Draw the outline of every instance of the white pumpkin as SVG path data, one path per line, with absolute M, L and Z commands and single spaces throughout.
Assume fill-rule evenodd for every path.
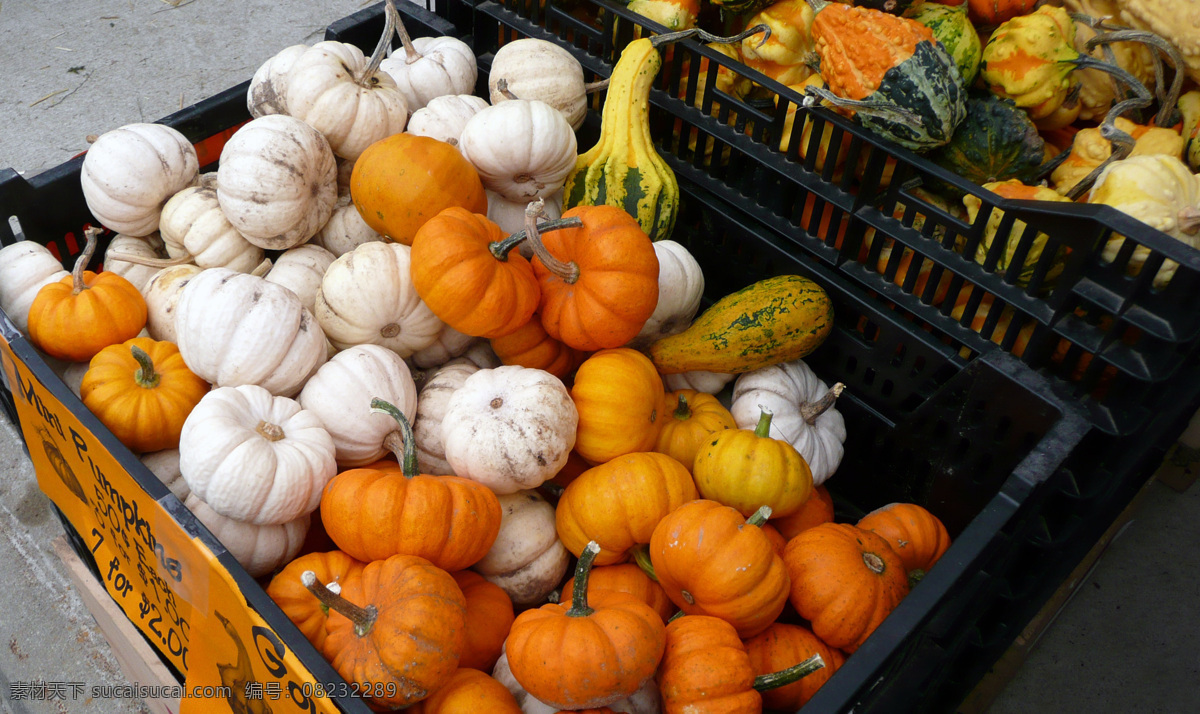
M 278 397 L 255 385 L 216 388 L 205 395 L 185 420 L 180 437 L 180 469 L 192 492 L 223 516 L 260 525 L 282 525 L 317 509 L 324 486 L 337 472 L 334 443 L 317 416 L 292 399 Z
M 490 100 L 493 105 L 509 100 L 499 88 L 499 80 L 505 80 L 508 92 L 523 100 L 540 100 L 560 111 L 573 129 L 577 130 L 582 126 L 587 110 L 587 98 L 582 66 L 567 50 L 554 43 L 538 39 L 526 38 L 507 43 L 495 53 L 489 75 L 489 88 Z
M 476 342 L 477 338 L 464 334 L 447 325 L 438 336 L 436 341 L 427 347 L 414 353 L 410 358 L 416 367 L 423 369 L 436 368 L 462 355 Z
M 843 456 L 846 431 L 843 416 L 832 406 L 843 387 L 839 383 L 831 390 L 801 359 L 744 373 L 735 382 L 730 410 L 739 429 L 754 429 L 761 415 L 761 407 L 772 411 L 770 437 L 791 443 L 809 465 L 815 486 L 824 483 L 836 470 Z
M 70 274 L 46 247 L 28 239 L 0 248 L 0 308 L 22 332 L 28 332 L 28 316 L 30 307 L 38 292 L 43 286 L 60 280 Z
M 512 494 L 499 496 L 502 513 L 500 529 L 490 551 L 471 568 L 503 589 L 517 606 L 527 606 L 544 603 L 551 592 L 563 581 L 571 556 L 559 539 L 556 529 L 555 508 L 534 490 L 523 490 Z
M 177 343 L 175 327 L 175 311 L 183 289 L 202 269 L 195 265 L 186 264 L 159 269 L 141 291 L 146 304 L 148 316 L 146 330 L 152 339 Z
M 507 233 L 511 234 L 525 230 L 525 211 L 529 202 L 515 201 L 510 201 L 500 194 L 490 190 L 485 189 L 488 202 L 488 208 L 487 217 Z M 562 211 L 563 191 L 561 189 L 544 199 L 545 220 L 555 220 L 561 217 Z M 518 248 L 523 256 L 530 260 L 533 255 L 533 250 L 529 241 L 523 241 Z
M 477 371 L 450 397 L 442 423 L 442 434 L 446 458 L 456 474 L 483 483 L 499 495 L 535 488 L 554 476 L 564 466 L 575 441 L 579 413 L 561 380 L 545 371 L 512 365 Z
M 413 113 L 409 120 L 406 131 L 410 134 L 432 138 L 457 146 L 463 129 L 471 117 L 489 106 L 483 99 L 467 94 L 438 96 L 432 99 L 423 107 Z
M 176 342 L 189 369 L 215 386 L 258 385 L 277 395 L 290 396 L 297 394 L 305 382 L 326 359 L 325 336 L 314 318 L 292 291 L 252 275 L 240 274 L 224 268 L 212 268 L 197 274 L 184 288 L 175 309 Z
M 435 371 L 425 382 L 419 394 L 413 428 L 420 473 L 438 475 L 455 475 L 454 470 L 446 460 L 442 434 L 442 424 L 450 397 L 480 368 L 466 359 L 455 359 Z
M 362 466 L 378 460 L 389 452 L 403 449 L 399 426 L 391 416 L 372 412 L 371 403 L 374 398 L 382 399 L 399 409 L 411 423 L 415 420 L 417 409 L 417 389 L 404 360 L 388 349 L 375 345 L 358 345 L 338 353 L 321 367 L 308 381 L 298 398 L 301 407 L 316 415 L 333 440 L 338 464 L 342 468 Z
M 319 246 L 306 244 L 288 250 L 278 257 L 265 277 L 266 281 L 288 288 L 300 298 L 303 305 L 311 312 L 314 308 L 315 298 L 325 272 L 336 258 L 331 252 Z
M 306 122 L 324 135 L 333 151 L 338 157 L 355 159 L 369 146 L 377 141 L 403 131 L 410 111 L 404 96 L 399 90 L 391 76 L 381 70 L 374 56 L 369 61 L 355 45 L 335 41 L 323 41 L 315 44 L 296 60 L 288 74 L 287 97 L 288 114 Z
M 436 341 L 444 325 L 420 298 L 413 285 L 410 272 L 411 249 L 406 245 L 395 243 L 371 242 L 362 245 L 334 261 L 326 272 L 315 302 L 315 315 L 330 341 L 341 350 L 357 344 L 379 344 L 405 357 L 429 346 Z
M 715 395 L 722 391 L 729 382 L 733 381 L 736 375 L 698 370 L 668 375 L 662 375 L 664 385 L 667 391 L 676 391 L 688 389 Z
M 304 242 L 314 235 L 330 217 L 337 199 L 336 164 L 328 143 L 320 133 L 304 122 L 278 113 L 252 120 L 236 132 L 228 141 L 222 151 L 218 173 L 217 194 L 220 207 L 227 219 L 247 241 L 267 250 L 284 250 Z
M 178 449 L 170 449 L 161 451 L 143 454 L 139 460 L 181 501 L 185 501 L 191 491 L 181 472 L 179 464 L 180 460 Z
M 201 175 L 198 185 L 186 188 L 169 199 L 163 209 L 159 227 L 167 254 L 174 259 L 187 259 L 202 268 L 223 267 L 242 273 L 249 273 L 261 264 L 265 257 L 263 249 L 249 242 L 232 224 L 225 215 L 218 201 L 217 173 Z
M 196 178 L 199 169 L 197 155 L 191 142 L 177 130 L 162 124 L 136 123 L 101 134 L 86 152 L 80 174 L 84 197 L 90 211 L 102 225 L 116 232 L 133 236 L 145 236 L 157 230 L 162 206 L 168 198 L 191 184 Z
M 253 75 L 247 95 L 247 107 L 253 118 L 274 114 L 287 114 L 286 94 L 288 74 L 297 59 L 309 49 L 308 45 L 298 44 L 283 49 L 263 63 Z
M 435 98 L 450 95 L 466 95 L 474 91 L 477 77 L 477 67 L 475 55 L 470 46 L 453 37 L 425 37 L 411 40 L 402 22 L 396 26 L 402 42 L 402 47 L 380 63 L 380 69 L 389 74 L 404 97 L 410 112 L 414 112 L 425 107 Z
M 461 134 L 459 147 L 464 156 L 476 169 L 485 187 L 514 202 L 527 202 L 548 196 L 561 190 L 577 159 L 577 144 L 574 131 L 562 114 L 546 103 L 539 101 L 514 100 L 501 103 L 480 111 L 468 121 Z
M 324 248 L 337 258 L 368 242 L 382 242 L 384 238 L 367 225 L 354 205 L 348 191 L 339 197 L 335 209 L 329 220 L 308 243 Z
M 263 577 L 283 567 L 298 555 L 310 526 L 311 516 L 307 514 L 285 524 L 273 525 L 258 525 L 231 519 L 220 514 L 193 493 L 183 503 L 252 577 Z
M 114 236 L 104 254 L 103 267 L 105 272 L 110 272 L 122 276 L 140 291 L 144 289 L 149 280 L 160 270 L 161 266 L 128 261 L 122 258 L 144 259 L 149 262 L 159 261 L 167 257 L 163 241 L 157 232 L 147 236 L 137 237 L 118 234 Z
M 560 711 L 559 707 L 546 704 L 529 694 L 513 675 L 507 661 L 506 653 L 502 653 L 492 672 L 492 677 L 505 686 L 514 697 L 523 714 L 556 714 Z M 661 714 L 661 695 L 654 678 L 651 677 L 629 698 L 605 705 L 615 712 L 626 714 Z
M 671 240 L 661 240 L 653 243 L 659 264 L 659 294 L 657 306 L 651 316 L 629 346 L 638 349 L 647 349 L 651 344 L 659 339 L 682 332 L 690 326 L 699 308 L 704 290 L 704 276 L 700 265 L 685 247 Z

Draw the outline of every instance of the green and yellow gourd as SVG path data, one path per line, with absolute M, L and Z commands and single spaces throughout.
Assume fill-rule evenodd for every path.
M 821 345 L 833 328 L 833 307 L 829 297 L 819 285 L 801 276 L 787 275 L 765 279 L 720 299 L 698 317 L 688 330 L 659 340 L 650 347 L 650 357 L 660 374 L 671 374 L 700 370 L 729 374 L 737 374 L 804 357 Z
M 935 2 L 921 2 L 903 13 L 904 17 L 912 19 L 929 28 L 958 67 L 965 87 L 970 87 L 974 82 L 978 74 L 982 49 L 981 43 L 978 33 L 968 17 L 966 4 L 955 6 L 945 5 Z

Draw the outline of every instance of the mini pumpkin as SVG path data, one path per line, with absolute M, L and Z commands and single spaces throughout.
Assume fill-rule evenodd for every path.
M 23 333 L 28 331 L 29 310 L 41 287 L 58 281 L 70 274 L 46 247 L 28 239 L 0 248 L 0 308 Z
M 476 669 L 490 672 L 503 651 L 503 645 L 515 618 L 512 599 L 501 587 L 487 580 L 475 571 L 464 570 L 450 573 L 466 598 L 466 640 L 459 662 L 460 667 Z
M 513 332 L 503 336 L 492 338 L 490 344 L 503 364 L 513 365 L 544 370 L 562 379 L 572 372 L 585 360 L 587 355 L 549 336 L 541 324 L 540 318 L 535 313 L 530 320 Z
M 667 412 L 662 419 L 662 427 L 654 450 L 674 458 L 694 473 L 694 465 L 697 454 L 709 438 L 719 432 L 738 428 L 733 417 L 717 398 L 711 395 L 693 390 L 682 390 L 668 393 L 666 399 Z
M 329 251 L 317 245 L 306 244 L 287 250 L 276 258 L 273 265 L 263 278 L 267 281 L 288 288 L 300 298 L 301 302 L 311 313 L 315 308 L 315 299 L 324 275 L 336 257 Z
M 498 497 L 503 514 L 499 532 L 488 553 L 473 566 L 474 570 L 504 590 L 518 607 L 545 603 L 546 596 L 560 584 L 569 566 L 570 555 L 559 539 L 555 526 L 555 508 L 533 490 L 525 490 Z
M 860 519 L 855 527 L 873 532 L 885 538 L 899 556 L 909 574 L 910 584 L 919 581 L 931 569 L 951 545 L 951 539 L 945 527 L 939 519 L 923 507 L 909 503 L 893 503 L 875 510 Z
M 414 135 L 433 138 L 455 146 L 459 146 L 459 139 L 468 120 L 477 113 L 489 106 L 485 100 L 468 94 L 441 96 L 431 99 L 426 106 L 415 111 L 408 121 L 407 132 Z
M 300 577 L 304 571 L 313 571 L 319 580 L 335 593 L 340 593 L 342 584 L 349 575 L 359 573 L 365 564 L 339 551 L 309 553 L 295 559 L 274 576 L 266 589 L 267 594 L 299 629 L 304 636 L 320 651 L 326 638 L 329 608 L 312 594 L 302 583 Z
M 660 240 L 653 243 L 659 266 L 658 286 L 659 292 L 658 300 L 654 311 L 639 333 L 630 343 L 631 347 L 643 349 L 659 339 L 681 332 L 689 326 L 697 313 L 703 295 L 705 282 L 702 270 L 698 262 L 685 247 L 671 240 Z
M 446 36 L 411 39 L 401 19 L 396 19 L 396 32 L 402 41 L 402 47 L 380 63 L 380 69 L 395 81 L 398 91 L 404 96 L 409 112 L 415 112 L 425 107 L 433 100 L 442 96 L 467 95 L 474 91 L 477 75 L 476 57 L 470 46 L 458 39 Z
M 167 253 L 171 258 L 194 262 L 199 268 L 224 267 L 240 273 L 249 273 L 259 266 L 265 257 L 263 249 L 247 240 L 234 226 L 222 211 L 218 198 L 216 172 L 201 175 L 198 185 L 186 188 L 172 196 L 163 207 L 160 223 L 160 230 Z
M 603 463 L 624 454 L 653 450 L 664 421 L 667 417 L 665 394 L 661 379 L 650 360 L 637 351 L 627 348 L 601 350 L 585 360 L 576 373 L 571 395 L 579 414 L 579 423 L 575 449 L 591 463 Z
M 577 147 L 574 131 L 561 112 L 541 101 L 518 99 L 503 102 L 479 111 L 467 121 L 459 138 L 459 148 L 479 173 L 485 187 L 511 201 L 526 202 L 548 197 L 562 189 L 567 176 L 575 167 Z
M 311 523 L 311 516 L 307 514 L 281 524 L 259 525 L 221 515 L 193 492 L 184 499 L 184 504 L 204 526 L 228 551 L 250 576 L 256 578 L 269 574 L 282 567 L 296 557 L 303 545 Z
M 476 712 L 487 712 L 491 714 L 523 714 L 521 709 L 513 696 L 504 685 L 478 669 L 465 667 L 460 660 L 460 666 L 446 683 L 430 696 L 405 710 L 411 714 L 472 714 Z M 471 606 L 468 600 L 468 611 Z
M 463 385 L 468 377 L 478 371 L 479 367 L 465 359 L 455 359 L 435 371 L 425 382 L 418 399 L 416 416 L 413 424 L 419 467 L 423 473 L 455 475 L 455 471 L 445 459 L 445 449 L 442 434 L 442 424 L 450 396 Z
M 776 528 L 786 542 L 805 530 L 820 524 L 834 521 L 834 505 L 830 493 L 824 485 L 814 487 L 811 497 L 794 514 L 772 520 L 770 524 Z
M 670 600 L 660 585 L 647 574 L 643 568 L 636 564 L 626 563 L 593 568 L 589 577 L 588 591 L 609 590 L 631 594 L 647 604 L 659 614 L 665 624 L 678 609 Z M 568 594 L 573 593 L 574 575 L 562 585 L 562 592 Z
M 792 711 L 800 709 L 838 670 L 845 662 L 845 656 L 838 650 L 825 644 L 809 630 L 798 625 L 777 622 L 772 624 L 763 632 L 744 642 L 754 673 L 761 676 L 781 671 L 806 661 L 817 654 L 825 664 L 823 668 L 791 684 L 762 691 L 764 708 Z

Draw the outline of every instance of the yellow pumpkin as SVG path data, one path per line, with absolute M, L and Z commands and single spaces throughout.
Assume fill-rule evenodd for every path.
M 698 451 L 704 443 L 713 433 L 729 429 L 736 429 L 737 425 L 731 413 L 713 395 L 693 390 L 680 390 L 666 394 L 666 402 L 669 412 L 662 417 L 662 426 L 654 451 L 670 456 L 678 461 L 691 471 Z
M 575 449 L 589 463 L 600 464 L 627 453 L 652 451 L 656 443 L 665 413 L 666 395 L 661 378 L 650 359 L 633 349 L 617 348 L 599 351 L 584 362 L 577 371 L 571 394 L 579 415 Z

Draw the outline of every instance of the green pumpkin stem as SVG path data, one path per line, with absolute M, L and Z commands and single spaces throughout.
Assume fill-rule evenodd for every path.
M 747 519 L 746 524 L 754 526 L 762 526 L 768 521 L 773 511 L 770 506 L 764 505 L 759 508 L 756 512 Z
M 782 687 L 795 682 L 823 668 L 826 664 L 820 654 L 815 654 L 807 659 L 787 669 L 774 673 L 757 676 L 754 681 L 753 688 L 760 692 Z
M 677 32 L 654 36 L 650 38 L 652 46 L 657 48 L 663 45 L 679 41 L 685 39 L 696 38 L 706 43 L 731 44 L 738 43 L 749 37 L 762 32 L 764 36 L 757 47 L 761 47 L 771 36 L 770 27 L 764 23 L 749 28 L 735 35 L 728 37 L 723 37 L 711 34 L 698 28 L 694 28 Z M 809 0 L 810 4 L 815 0 Z M 822 6 L 827 3 L 822 2 Z
M 635 562 L 642 571 L 653 581 L 659 582 L 649 553 L 648 545 L 641 544 L 634 547 L 631 552 L 632 552 Z
M 771 424 L 773 416 L 772 412 L 766 407 L 759 405 L 760 411 L 760 418 L 754 431 L 755 435 L 760 438 L 769 438 Z
M 679 610 L 674 614 L 667 620 L 667 625 L 682 617 L 686 616 L 685 611 Z
M 587 605 L 587 592 L 588 582 L 593 562 L 602 548 L 594 541 L 590 541 L 579 557 L 574 576 L 574 582 L 572 596 L 572 607 L 565 613 L 569 617 L 585 617 L 591 615 L 594 611 Z
M 378 616 L 377 608 L 373 605 L 368 605 L 365 609 L 355 605 L 322 583 L 313 571 L 309 570 L 301 574 L 302 583 L 320 602 L 323 607 L 341 614 L 354 623 L 356 636 L 365 637 L 371 630 Z
M 402 411 L 390 403 L 378 398 L 373 398 L 370 404 L 371 412 L 389 415 L 399 423 L 399 431 L 390 432 L 384 439 L 384 445 L 395 454 L 402 467 L 404 476 L 409 479 L 419 474 L 419 468 L 416 453 L 415 439 L 411 426 Z
M 97 247 L 97 237 L 103 230 L 98 227 L 91 226 L 84 230 L 85 242 L 85 247 L 76 261 L 72 271 L 73 285 L 73 295 L 77 295 L 89 287 L 85 286 L 83 274 Z
M 685 396 L 680 394 L 677 399 L 677 406 L 673 414 L 676 419 L 681 420 L 687 420 L 693 415 Z
M 385 28 L 376 47 L 373 52 L 367 65 L 356 79 L 356 83 L 362 86 L 375 85 L 378 81 L 377 74 L 380 65 L 391 45 L 391 40 L 397 32 L 399 21 L 399 15 L 392 0 L 385 0 Z M 401 39 L 407 49 L 411 47 L 411 41 L 405 43 L 408 34 L 401 29 Z
M 568 284 L 573 284 L 579 279 L 580 273 L 579 266 L 573 261 L 568 263 L 560 260 L 551 254 L 539 237 L 541 231 L 550 230 L 555 222 L 549 222 L 540 228 L 537 224 L 537 219 L 544 215 L 544 199 L 539 199 L 527 205 L 525 212 L 525 220 L 526 228 L 524 232 L 529 241 L 535 255 L 548 270 Z M 578 221 L 577 226 L 582 226 L 582 222 L 579 218 L 566 219 Z M 560 224 L 552 227 L 557 228 L 570 227 L 564 224 Z
M 845 391 L 845 385 L 839 382 L 829 389 L 825 395 L 820 399 L 815 402 L 802 404 L 799 409 L 801 417 L 810 425 L 814 425 L 817 418 L 834 406 L 837 399 Z
M 152 389 L 158 386 L 161 380 L 161 376 L 155 371 L 153 361 L 149 355 L 143 350 L 135 345 L 130 345 L 131 354 L 140 366 L 135 374 L 135 380 L 139 387 L 148 389 Z

